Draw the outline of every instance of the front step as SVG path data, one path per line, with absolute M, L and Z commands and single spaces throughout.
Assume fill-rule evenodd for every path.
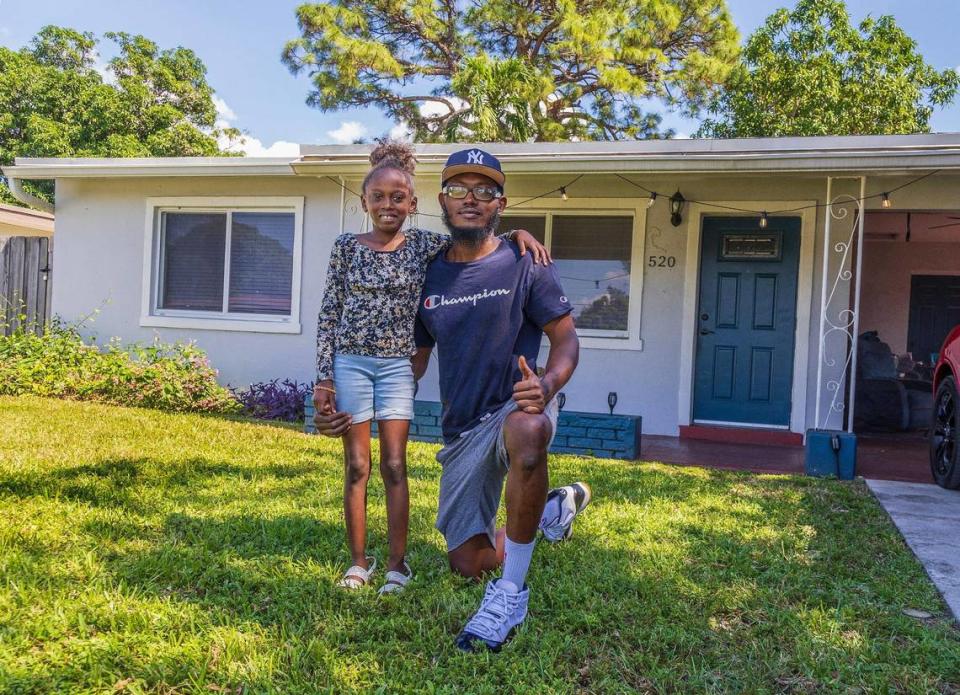
M 777 429 L 749 428 L 706 425 L 693 424 L 680 427 L 680 439 L 693 439 L 729 443 L 782 446 L 803 446 L 803 434 Z

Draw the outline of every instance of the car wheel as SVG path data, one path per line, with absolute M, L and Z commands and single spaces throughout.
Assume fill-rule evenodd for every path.
M 937 390 L 934 402 L 932 427 L 930 432 L 929 445 L 931 472 L 936 483 L 944 488 L 953 489 L 960 487 L 960 451 L 958 447 L 958 424 L 960 424 L 960 403 L 955 379 L 951 376 L 944 378 Z

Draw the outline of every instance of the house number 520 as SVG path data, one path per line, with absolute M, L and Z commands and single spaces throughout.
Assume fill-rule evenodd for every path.
M 655 268 L 674 268 L 676 265 L 676 256 L 653 255 L 648 257 L 648 267 Z

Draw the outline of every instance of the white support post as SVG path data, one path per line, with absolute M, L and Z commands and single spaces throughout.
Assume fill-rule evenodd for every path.
M 849 399 L 847 430 L 852 431 L 853 399 L 855 395 L 855 371 L 851 372 L 848 380 L 848 368 L 856 369 L 856 336 L 859 329 L 860 279 L 864 227 L 863 208 L 866 180 L 864 176 L 828 177 L 821 288 L 820 325 L 815 413 L 815 426 L 822 429 L 828 427 L 832 415 L 843 414 L 845 410 L 844 393 Z M 846 193 L 835 195 L 834 179 L 855 179 L 859 181 L 859 197 Z M 850 231 L 838 240 L 834 240 L 834 220 L 846 220 L 853 210 Z M 854 302 L 851 308 L 849 286 L 850 281 L 854 281 Z M 829 406 L 824 408 L 821 401 L 831 392 Z M 831 268 L 831 258 L 837 256 L 837 268 Z M 836 346 L 828 345 L 828 340 L 835 335 Z M 851 254 L 855 249 L 857 254 L 855 265 Z M 842 360 L 837 357 L 845 352 Z M 842 337 L 842 348 L 838 344 Z
M 847 419 L 847 430 L 849 434 L 853 432 L 855 408 L 857 356 L 861 292 L 861 275 L 864 246 L 864 233 L 865 213 L 864 209 L 866 177 L 862 176 L 860 180 L 860 204 L 858 212 L 858 230 L 856 274 L 854 278 L 855 296 L 851 344 L 851 366 L 849 380 L 849 389 Z
M 821 272 L 821 293 L 818 340 L 817 380 L 816 385 L 815 413 L 814 426 L 819 428 L 821 421 L 820 415 L 822 396 L 822 378 L 824 359 L 824 333 L 826 317 L 827 281 L 829 270 L 829 252 L 831 239 L 832 217 L 830 213 L 829 202 L 832 198 L 832 177 L 827 177 L 827 184 L 826 199 L 828 206 L 825 210 L 825 226 L 823 252 L 823 260 Z

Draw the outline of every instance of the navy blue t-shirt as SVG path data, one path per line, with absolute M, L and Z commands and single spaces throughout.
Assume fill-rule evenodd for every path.
M 497 249 L 479 260 L 462 263 L 449 262 L 442 253 L 428 266 L 416 323 L 415 338 L 418 347 L 436 347 L 439 362 L 440 390 L 443 407 L 442 430 L 445 441 L 451 441 L 512 398 L 514 384 L 521 379 L 517 357 L 523 355 L 531 369 L 535 370 L 542 337 L 542 326 L 572 311 L 554 267 L 534 264 L 530 252 L 521 257 L 515 243 L 502 241 Z

